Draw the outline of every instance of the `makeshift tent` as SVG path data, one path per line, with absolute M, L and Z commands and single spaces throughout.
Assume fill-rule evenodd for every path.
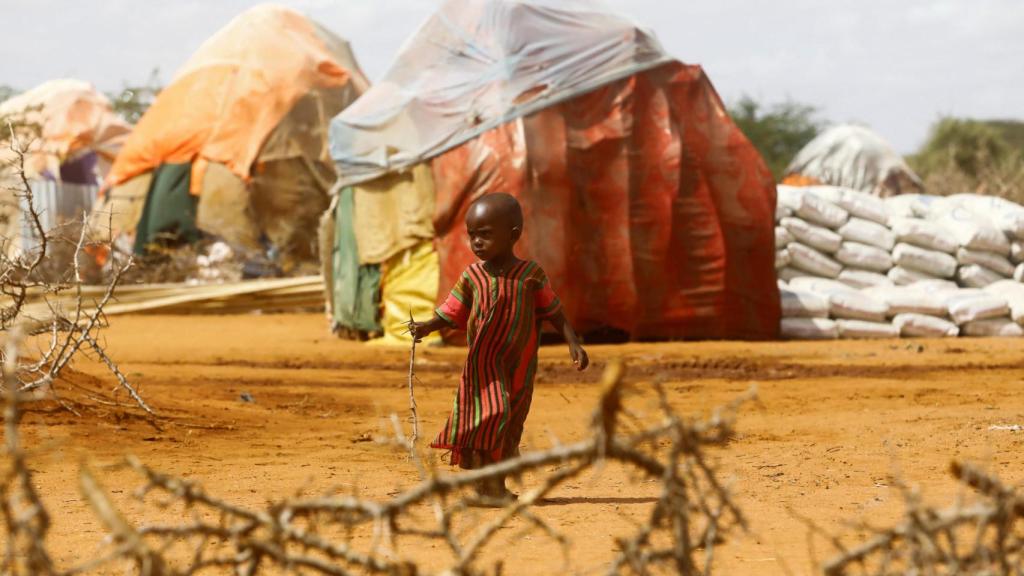
M 87 82 L 71 79 L 58 79 L 46 82 L 33 89 L 0 103 L 0 118 L 14 126 L 28 149 L 25 161 L 26 176 L 30 179 L 48 179 L 83 184 L 95 185 L 104 175 L 131 129 L 130 125 L 113 112 L 110 101 Z M 9 134 L 3 133 L 0 139 L 5 144 L 0 152 L 0 160 L 7 161 L 13 158 L 9 145 Z
M 12 150 L 8 124 L 14 129 L 20 145 L 27 148 L 24 159 L 24 173 L 33 191 L 33 201 L 46 230 L 77 217 L 91 209 L 99 185 L 131 129 L 130 125 L 114 112 L 109 100 L 88 83 L 72 79 L 58 79 L 49 81 L 0 104 L 0 121 L 4 129 L 0 133 L 0 179 L 4 187 L 18 186 L 10 180 L 16 177 L 9 167 L 16 157 Z M 0 235 L 14 241 L 7 246 L 11 249 L 29 248 L 35 234 L 19 217 L 23 208 L 8 195 L 0 203 Z
M 407 43 L 383 79 L 331 122 L 331 151 L 339 169 L 342 198 L 352 193 L 354 242 L 333 241 L 334 255 L 325 261 L 326 277 L 359 277 L 359 270 L 383 267 L 384 330 L 420 303 L 411 298 L 403 307 L 389 297 L 388 261 L 433 237 L 440 270 L 421 273 L 423 283 L 440 277 L 431 301 L 441 299 L 473 258 L 462 221 L 470 202 L 484 194 L 501 191 L 518 196 L 525 211 L 525 232 L 517 254 L 540 262 L 563 300 L 570 319 L 584 332 L 605 328 L 623 331 L 635 339 L 774 338 L 778 333 L 780 310 L 773 266 L 775 187 L 762 159 L 730 118 L 703 70 L 668 57 L 651 32 L 600 4 L 576 0 L 450 0 Z M 333 321 L 347 327 L 343 314 L 370 300 L 329 284 Z M 345 256 L 354 248 L 359 258 Z
M 923 183 L 905 161 L 882 137 L 864 126 L 846 124 L 837 126 L 827 130 L 808 143 L 796 156 L 787 168 L 783 183 L 797 186 L 825 184 L 850 188 L 884 197 L 907 193 L 923 193 Z
M 140 120 L 109 174 L 105 205 L 95 213 L 100 224 L 113 214 L 113 232 L 134 234 L 135 251 L 141 251 L 160 235 L 170 233 L 188 241 L 203 231 L 220 237 L 240 248 L 261 249 L 270 244 L 282 254 L 283 264 L 316 259 L 316 222 L 329 203 L 327 192 L 336 178 L 327 148 L 327 122 L 363 92 L 368 85 L 346 42 L 291 9 L 266 4 L 244 12 L 207 40 L 177 73 Z

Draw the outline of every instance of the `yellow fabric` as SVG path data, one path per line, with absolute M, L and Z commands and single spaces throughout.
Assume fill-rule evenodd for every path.
M 432 171 L 427 163 L 423 163 L 406 172 L 392 173 L 354 187 L 354 227 L 361 265 L 382 263 L 405 250 L 417 245 L 424 240 L 433 238 L 434 188 Z
M 7 143 L 6 123 L 37 127 L 38 133 L 24 133 L 22 144 L 29 144 L 25 167 L 27 177 L 33 179 L 46 172 L 57 178 L 60 165 L 80 152 L 91 150 L 107 161 L 112 160 L 131 130 L 131 126 L 116 114 L 107 98 L 86 82 L 69 79 L 49 81 L 0 104 L 0 116 L 4 121 L 3 130 L 0 134 L 0 164 L 10 159 L 12 154 Z
M 384 337 L 371 341 L 372 344 L 389 345 L 408 345 L 411 341 L 410 335 L 404 334 L 411 310 L 413 318 L 422 321 L 433 316 L 439 285 L 439 258 L 432 241 L 422 241 L 417 245 L 394 256 L 383 264 L 381 285 L 383 313 L 382 322 Z M 440 343 L 440 336 L 436 333 L 423 340 L 427 344 Z
M 342 87 L 350 82 L 362 87 L 367 84 L 354 62 L 346 62 L 347 55 L 336 55 L 321 37 L 321 30 L 295 10 L 264 4 L 244 12 L 205 42 L 161 93 L 140 121 L 117 158 L 107 179 L 108 186 L 113 186 L 165 163 L 193 163 L 192 193 L 200 194 L 206 161 L 222 163 L 240 178 L 248 182 L 251 167 L 267 137 L 302 96 L 315 89 Z

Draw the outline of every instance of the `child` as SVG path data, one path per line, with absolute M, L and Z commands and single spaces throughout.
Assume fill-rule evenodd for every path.
M 487 194 L 471 204 L 466 217 L 466 225 L 473 252 L 481 261 L 469 266 L 431 320 L 409 324 L 416 341 L 443 327 L 467 329 L 469 350 L 452 412 L 444 428 L 430 447 L 451 450 L 451 464 L 467 469 L 477 468 L 516 456 L 531 402 L 541 324 L 546 319 L 567 341 L 572 361 L 579 371 L 587 368 L 589 360 L 575 332 L 562 313 L 560 301 L 552 290 L 543 271 L 535 262 L 518 260 L 512 249 L 522 234 L 523 218 L 521 206 L 511 194 Z M 503 477 L 478 489 L 487 498 L 506 500 L 515 496 L 507 490 Z

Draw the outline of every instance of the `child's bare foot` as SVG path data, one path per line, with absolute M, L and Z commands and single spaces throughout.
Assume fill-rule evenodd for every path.
M 473 506 L 501 508 L 518 499 L 517 495 L 506 488 L 503 477 L 500 477 L 481 481 L 477 487 L 478 500 L 473 502 Z

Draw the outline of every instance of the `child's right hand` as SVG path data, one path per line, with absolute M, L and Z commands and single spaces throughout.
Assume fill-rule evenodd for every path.
M 427 328 L 425 322 L 419 322 L 411 321 L 408 325 L 409 331 L 412 337 L 415 342 L 420 342 L 423 338 L 431 332 Z
M 417 322 L 411 319 L 408 325 L 409 331 L 415 342 L 421 342 L 424 337 L 441 328 L 437 317 L 436 317 L 424 322 Z

